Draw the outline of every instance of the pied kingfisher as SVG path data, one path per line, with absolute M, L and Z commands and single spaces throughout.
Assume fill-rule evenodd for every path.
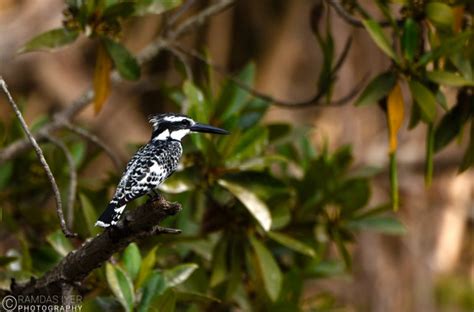
M 106 209 L 98 219 L 95 226 L 106 227 L 116 224 L 120 218 L 125 208 L 126 204 L 133 200 L 146 194 L 153 196 L 156 188 L 160 184 L 176 170 L 182 153 L 181 139 L 191 132 L 200 132 L 220 134 L 226 134 L 230 133 L 225 130 L 208 125 L 200 124 L 185 115 L 170 113 L 155 115 L 148 118 L 153 127 L 151 139 L 148 143 L 140 148 L 128 163 L 116 190 L 115 194 Z

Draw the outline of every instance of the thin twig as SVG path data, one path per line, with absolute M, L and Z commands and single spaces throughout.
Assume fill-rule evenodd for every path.
M 355 17 L 346 10 L 340 1 L 336 0 L 326 0 L 326 1 L 330 6 L 334 8 L 337 14 L 345 21 L 351 25 L 357 27 L 363 28 L 364 26 L 360 19 L 359 19 Z M 379 25 L 383 27 L 387 27 L 391 25 L 392 24 L 388 21 L 378 21 Z
M 237 0 L 222 0 L 208 7 L 197 14 L 191 17 L 187 20 L 178 26 L 175 31 L 170 32 L 168 39 L 174 39 L 179 37 L 185 33 L 189 32 L 192 29 L 200 26 L 206 22 L 209 18 L 225 10 L 235 3 Z
M 186 55 L 172 46 L 169 45 L 164 48 L 170 52 L 183 64 L 186 74 L 188 80 L 193 81 L 193 72 L 188 60 L 187 61 Z
M 70 152 L 65 144 L 61 141 L 52 136 L 48 136 L 47 140 L 60 149 L 66 158 L 69 168 L 69 186 L 67 204 L 66 208 L 67 214 L 66 218 L 68 227 L 72 228 L 74 220 L 74 203 L 76 198 L 77 188 L 77 169 L 74 158 Z
M 367 75 L 364 75 L 363 77 L 349 93 L 341 98 L 329 103 L 324 103 L 318 102 L 328 90 L 319 90 L 314 96 L 307 100 L 301 101 L 287 101 L 275 98 L 269 95 L 254 89 L 250 86 L 240 80 L 235 76 L 229 73 L 222 67 L 209 61 L 208 59 L 195 50 L 187 50 L 174 43 L 168 43 L 173 46 L 178 50 L 197 59 L 205 64 L 215 71 L 221 74 L 234 83 L 240 88 L 246 91 L 253 96 L 272 103 L 273 105 L 289 109 L 298 109 L 319 106 L 328 106 L 343 105 L 349 102 L 359 91 L 361 85 L 365 83 Z
M 29 141 L 33 147 L 38 158 L 41 164 L 45 171 L 52 188 L 53 192 L 56 202 L 56 211 L 60 221 L 60 225 L 63 232 L 66 237 L 73 237 L 77 235 L 69 230 L 65 221 L 63 212 L 62 207 L 62 203 L 60 193 L 54 177 L 48 164 L 40 147 L 28 127 L 17 105 L 14 100 L 9 91 L 6 83 L 4 79 L 0 76 L 0 84 L 21 125 Z
M 178 19 L 192 7 L 196 0 L 189 0 L 187 1 L 179 7 L 179 9 L 172 15 L 170 17 L 167 22 L 167 26 L 170 27 L 174 26 L 174 25 Z
M 65 128 L 89 141 L 94 144 L 101 148 L 108 156 L 113 162 L 115 167 L 119 170 L 123 169 L 122 166 L 122 161 L 118 157 L 116 153 L 102 140 L 100 138 L 89 131 L 72 123 L 68 121 L 62 121 Z
M 140 65 L 149 61 L 155 57 L 163 49 L 166 44 L 164 39 L 174 40 L 201 25 L 209 18 L 221 12 L 231 6 L 236 0 L 222 0 L 203 10 L 176 27 L 176 30 L 165 38 L 159 37 L 153 41 L 139 53 L 136 57 Z M 37 141 L 43 141 L 49 133 L 63 128 L 64 124 L 60 120 L 70 120 L 91 103 L 94 93 L 92 89 L 89 89 L 79 98 L 56 115 L 53 121 L 42 127 L 34 136 Z M 0 164 L 12 159 L 18 155 L 25 152 L 31 148 L 31 142 L 27 139 L 21 139 L 12 143 L 0 151 Z M 112 74 L 112 78 L 114 82 L 120 82 L 121 79 L 115 70 Z

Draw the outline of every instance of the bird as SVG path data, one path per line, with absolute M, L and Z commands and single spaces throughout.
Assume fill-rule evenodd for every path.
M 114 225 L 118 222 L 127 204 L 137 198 L 146 195 L 152 197 L 156 196 L 156 188 L 172 174 L 177 168 L 183 151 L 181 140 L 188 134 L 197 132 L 218 134 L 225 135 L 230 133 L 226 130 L 209 125 L 196 122 L 191 118 L 183 114 L 171 113 L 165 113 L 150 116 L 149 121 L 153 129 L 150 141 L 141 147 L 129 161 L 118 184 L 114 195 L 107 207 L 94 225 L 105 228 Z

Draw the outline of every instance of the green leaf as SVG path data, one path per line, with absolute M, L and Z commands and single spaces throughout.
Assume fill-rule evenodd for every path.
M 175 291 L 172 289 L 168 289 L 165 293 L 157 298 L 154 302 L 152 306 L 152 311 L 167 312 L 174 312 L 175 310 L 177 296 Z
M 288 248 L 293 250 L 310 257 L 315 257 L 316 253 L 314 249 L 310 246 L 289 236 L 285 234 L 271 231 L 270 231 L 266 234 L 272 239 Z
M 64 235 L 61 230 L 57 230 L 46 237 L 46 239 L 56 252 L 62 256 L 66 256 L 69 252 L 73 250 L 73 247 L 70 242 Z
M 135 14 L 141 16 L 139 15 L 152 14 L 160 14 L 181 5 L 182 0 L 137 0 L 136 5 Z
M 182 283 L 189 278 L 192 273 L 198 268 L 198 265 L 193 263 L 190 263 L 186 264 L 182 264 L 175 267 L 171 269 L 167 270 L 164 271 L 164 276 L 168 287 L 173 287 L 178 285 Z
M 138 307 L 138 312 L 146 312 L 151 310 L 150 307 L 153 297 L 161 295 L 165 291 L 166 287 L 166 282 L 161 272 L 153 271 L 148 277 L 144 283 L 141 300 Z
M 225 121 L 236 114 L 237 114 L 243 110 L 248 102 L 250 97 L 249 92 L 238 86 L 232 81 L 228 80 L 219 97 L 218 103 L 216 107 L 217 111 L 216 115 L 223 121 Z M 256 71 L 254 63 L 248 63 L 239 73 L 236 78 L 241 82 L 246 85 L 251 87 L 254 84 L 255 72 Z
M 426 15 L 430 21 L 434 24 L 439 27 L 448 28 L 453 28 L 454 17 L 452 8 L 448 5 L 444 3 L 438 2 L 431 2 L 426 5 L 425 10 Z
M 82 213 L 90 236 L 94 236 L 100 232 L 99 228 L 95 226 L 94 225 L 98 217 L 96 212 L 92 204 L 85 194 L 81 193 L 79 195 Z
M 235 145 L 232 146 L 230 150 L 225 152 L 230 156 L 227 157 L 226 162 L 229 166 L 235 165 L 239 163 L 244 159 L 253 158 L 262 154 L 267 146 L 268 144 L 268 133 L 267 129 L 259 126 L 255 126 L 244 132 L 239 138 Z
M 85 159 L 86 153 L 86 144 L 82 141 L 78 141 L 80 142 L 76 142 L 70 146 L 70 152 L 73 157 L 74 160 L 77 167 L 78 167 L 82 164 Z
M 158 246 L 154 246 L 145 257 L 141 263 L 140 269 L 137 280 L 136 280 L 135 284 L 137 289 L 140 288 L 150 274 L 151 274 L 152 270 L 156 263 L 156 252 L 158 248 Z
M 360 106 L 371 104 L 376 104 L 379 100 L 388 95 L 390 91 L 394 86 L 396 82 L 396 78 L 395 74 L 389 71 L 381 74 L 375 78 L 370 82 L 362 93 L 356 101 L 355 105 Z
M 122 305 L 127 312 L 133 310 L 134 296 L 134 290 L 133 285 L 130 279 L 124 271 L 119 267 L 106 262 L 106 276 L 108 284 L 111 290 L 118 300 Z
M 409 17 L 405 21 L 401 40 L 403 53 L 405 58 L 410 62 L 412 62 L 418 50 L 420 40 L 419 36 L 420 34 L 420 30 L 418 25 L 413 19 Z
M 220 303 L 221 301 L 217 298 L 210 296 L 206 294 L 190 291 L 177 291 L 176 293 L 178 302 L 179 301 L 203 303 Z
M 7 185 L 8 185 L 13 173 L 13 167 L 14 169 L 13 162 L 11 161 L 10 161 L 3 163 L 0 167 L 0 190 L 4 189 Z
M 394 50 L 392 48 L 387 38 L 386 38 L 382 28 L 377 22 L 373 20 L 367 19 L 368 20 L 363 20 L 362 22 L 364 26 L 369 33 L 369 34 L 378 47 L 385 53 L 394 60 L 397 61 L 397 57 Z
M 418 82 L 411 79 L 408 83 L 410 88 L 411 93 L 414 100 L 420 109 L 422 119 L 425 121 L 430 123 L 433 122 L 436 116 L 436 100 L 434 95 L 425 86 Z
M 130 243 L 124 251 L 123 255 L 123 259 L 124 265 L 131 279 L 134 280 L 136 279 L 140 270 L 142 258 L 141 257 L 140 251 L 136 243 Z
M 416 66 L 423 66 L 432 61 L 436 60 L 441 57 L 450 55 L 454 53 L 459 51 L 464 45 L 466 41 L 471 37 L 473 33 L 468 31 L 461 33 L 454 37 L 449 38 L 442 41 L 440 45 L 434 48 L 426 53 L 422 56 Z
M 368 179 L 360 178 L 354 178 L 343 182 L 341 186 L 337 189 L 335 194 L 333 200 L 341 206 L 343 213 L 350 212 L 363 208 L 367 203 L 370 197 L 370 188 Z
M 365 218 L 352 220 L 348 222 L 348 227 L 355 230 L 370 230 L 379 232 L 387 234 L 398 235 L 402 235 L 406 233 L 406 229 L 404 225 L 398 220 L 394 218 L 390 217 L 374 216 Z
M 224 235 L 224 238 L 219 241 L 216 245 L 213 252 L 212 263 L 212 271 L 209 283 L 210 287 L 214 287 L 223 282 L 227 277 L 227 249 L 228 241 Z
M 471 121 L 470 132 L 470 136 L 469 143 L 464 155 L 459 169 L 459 173 L 463 172 L 468 169 L 474 165 L 474 122 L 472 119 Z
M 130 80 L 137 80 L 140 76 L 140 67 L 137 61 L 133 55 L 121 44 L 110 39 L 104 37 L 103 41 L 109 54 L 113 61 L 117 70 L 121 76 L 125 79 Z
M 133 15 L 135 10 L 135 3 L 131 1 L 122 1 L 124 2 L 119 2 L 111 5 L 106 8 L 102 14 L 103 19 L 115 19 L 119 17 L 125 18 L 126 17 Z
M 78 36 L 78 32 L 74 31 L 70 31 L 66 29 L 62 28 L 57 28 L 59 29 L 54 29 L 41 34 L 33 38 L 29 41 L 21 48 L 19 49 L 17 53 L 22 53 L 34 51 L 39 51 L 50 50 L 64 46 L 75 41 Z
M 468 112 L 464 111 L 462 103 L 458 103 L 449 111 L 445 114 L 438 125 L 435 130 L 435 134 L 434 151 L 437 152 L 449 144 L 461 131 L 464 124 L 468 119 Z
M 441 71 L 432 71 L 426 73 L 428 79 L 439 84 L 458 87 L 467 86 L 474 86 L 474 81 L 470 81 L 459 75 L 451 72 Z
M 399 206 L 399 193 L 398 178 L 397 161 L 396 152 L 393 152 L 389 154 L 389 160 L 390 164 L 389 168 L 390 182 L 390 190 L 392 207 L 393 211 L 397 211 Z
M 189 102 L 189 106 L 187 110 L 187 114 L 192 118 L 201 122 L 205 123 L 209 122 L 210 117 L 209 106 L 204 96 L 203 92 L 190 81 L 186 80 L 183 85 L 183 91 L 187 98 Z
M 268 295 L 272 301 L 276 301 L 280 293 L 282 284 L 282 274 L 278 265 L 270 251 L 259 241 L 253 236 L 251 236 L 250 241 L 255 253 L 259 268 L 260 273 L 263 281 L 264 287 Z
M 195 189 L 195 185 L 192 179 L 192 172 L 189 170 L 184 170 L 182 171 L 177 171 L 163 183 L 158 186 L 159 190 L 171 194 L 177 194 L 189 191 Z
M 0 267 L 6 266 L 7 265 L 13 262 L 18 260 L 18 257 L 12 256 L 0 256 Z
M 251 191 L 243 186 L 236 183 L 232 182 L 222 179 L 218 180 L 219 184 L 228 190 L 239 199 L 260 224 L 265 231 L 269 231 L 271 227 L 272 222 L 270 213 L 268 208 L 266 204 Z
M 327 260 L 323 261 L 319 261 L 315 264 L 307 267 L 304 272 L 310 276 L 321 277 L 333 277 L 345 273 L 345 268 L 343 262 L 339 260 Z

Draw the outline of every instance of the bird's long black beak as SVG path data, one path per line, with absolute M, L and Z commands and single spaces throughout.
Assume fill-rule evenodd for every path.
M 196 123 L 190 128 L 191 131 L 196 132 L 210 133 L 217 134 L 221 134 L 226 135 L 230 133 L 226 130 L 208 125 L 204 124 Z

